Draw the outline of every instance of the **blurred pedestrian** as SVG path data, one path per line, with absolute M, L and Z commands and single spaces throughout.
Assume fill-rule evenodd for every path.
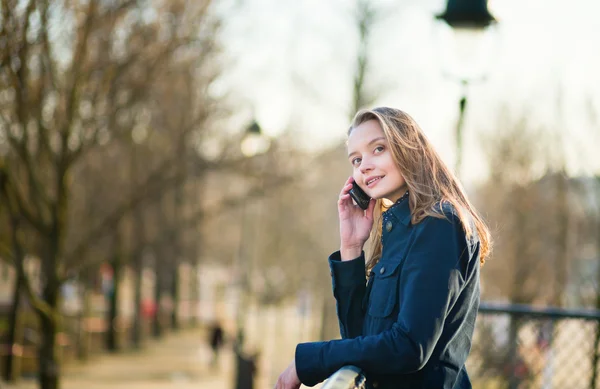
M 465 368 L 465 362 L 470 350 L 480 295 L 479 271 L 490 249 L 491 239 L 486 225 L 468 199 L 459 181 L 442 160 L 418 125 L 408 114 L 396 109 L 383 107 L 358 112 L 348 132 L 348 158 L 354 172 L 341 189 L 338 204 L 341 249 L 328 257 L 342 340 L 297 344 L 294 360 L 280 376 L 276 385 L 276 389 L 298 389 L 301 384 L 312 386 L 324 380 L 345 365 L 355 365 L 364 372 L 370 385 L 379 389 L 404 388 L 468 389 L 472 387 Z M 358 187 L 366 192 L 363 207 L 359 207 L 360 198 L 353 200 Z M 370 236 L 370 254 L 365 261 L 364 246 Z
M 219 321 L 214 321 L 209 331 L 209 344 L 211 348 L 212 352 L 211 361 L 211 366 L 213 369 L 217 367 L 218 363 L 220 350 L 224 342 L 224 331 Z

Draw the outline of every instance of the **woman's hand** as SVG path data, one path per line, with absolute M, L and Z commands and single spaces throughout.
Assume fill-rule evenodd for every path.
M 277 382 L 274 389 L 300 389 L 301 383 L 297 375 L 295 364 L 295 361 L 292 362 L 286 369 L 278 378 Z
M 349 192 L 352 187 L 353 177 L 349 177 L 341 191 L 338 202 L 338 209 L 340 225 L 340 230 L 341 246 L 340 251 L 342 260 L 351 260 L 359 256 L 365 243 L 369 237 L 371 229 L 373 225 L 373 214 L 376 201 L 372 198 L 366 211 L 354 204 Z

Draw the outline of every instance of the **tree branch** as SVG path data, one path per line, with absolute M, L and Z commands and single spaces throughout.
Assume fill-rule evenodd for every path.
M 58 90 L 58 86 L 56 82 L 57 78 L 56 73 L 56 64 L 54 59 L 52 55 L 51 45 L 48 36 L 48 7 L 49 5 L 47 0 L 42 0 L 41 21 L 41 28 L 42 46 L 44 55 L 43 58 L 45 59 L 43 68 L 46 69 L 45 75 L 48 75 L 50 84 L 54 90 Z M 40 100 L 40 110 L 42 105 Z
M 158 195 L 167 188 L 169 188 L 183 179 L 181 175 L 175 175 L 169 178 L 169 169 L 172 168 L 172 160 L 168 157 L 145 181 L 137 190 L 136 194 L 116 207 L 95 227 L 88 232 L 75 247 L 72 252 L 65 255 L 65 267 L 68 268 L 74 263 L 81 260 L 85 255 L 91 246 L 92 242 L 104 236 L 116 226 L 124 216 L 149 197 Z
M 30 45 L 27 39 L 27 35 L 30 17 L 35 9 L 35 1 L 28 1 L 23 21 L 23 26 L 19 40 L 21 46 L 18 51 L 18 56 L 20 64 L 16 74 L 12 70 L 11 66 L 6 66 L 9 72 L 12 77 L 15 94 L 15 111 L 17 119 L 17 123 L 21 126 L 22 136 L 18 140 L 10 130 L 6 131 L 9 142 L 23 162 L 25 166 L 29 182 L 32 188 L 29 192 L 30 198 L 34 206 L 38 212 L 38 216 L 42 221 L 44 217 L 43 209 L 48 203 L 48 197 L 44 189 L 41 185 L 36 172 L 32 165 L 32 156 L 28 149 L 28 141 L 29 137 L 27 126 L 29 115 L 29 107 L 30 101 L 29 90 L 30 84 L 28 66 L 28 56 Z M 2 113 L 2 118 L 7 124 L 11 122 Z
M 5 198 L 10 217 L 11 237 L 13 250 L 12 261 L 15 267 L 17 273 L 17 277 L 21 280 L 30 303 L 36 311 L 46 316 L 50 319 L 56 322 L 58 319 L 58 313 L 37 295 L 34 291 L 29 278 L 25 273 L 24 264 L 24 260 L 25 256 L 23 240 L 21 235 L 19 214 L 17 208 L 10 199 L 6 185 L 2 185 L 0 195 Z M 0 246 L 4 250 L 5 248 Z
M 80 86 L 80 80 L 82 77 L 82 69 L 84 65 L 89 39 L 90 33 L 94 24 L 94 19 L 96 14 L 97 4 L 97 0 L 89 0 L 85 20 L 79 30 L 78 37 L 76 44 L 70 71 L 72 82 L 67 90 L 66 113 L 65 123 L 64 121 L 61 132 L 62 140 L 62 149 L 61 154 L 66 157 L 69 153 L 68 148 L 68 141 L 72 128 L 73 119 L 75 115 L 77 99 Z
M 13 264 L 14 262 L 14 258 L 13 254 L 8 246 L 5 244 L 0 243 L 0 260 L 4 261 L 5 262 Z
M 21 191 L 10 169 L 4 164 L 0 169 L 0 171 L 4 176 L 5 181 L 3 190 L 6 192 L 7 201 L 11 201 L 15 202 L 20 214 L 38 231 L 43 234 L 48 233 L 48 227 L 41 218 L 37 217 L 27 205 L 24 199 L 25 195 Z
M 282 177 L 278 180 L 273 181 L 267 186 L 256 186 L 241 196 L 232 196 L 223 200 L 217 206 L 211 206 L 209 211 L 203 208 L 198 210 L 191 215 L 183 220 L 174 227 L 158 235 L 160 236 L 152 242 L 144 242 L 131 250 L 128 256 L 133 256 L 138 255 L 145 249 L 158 247 L 166 242 L 170 241 L 178 234 L 185 229 L 195 225 L 201 219 L 214 216 L 226 209 L 240 205 L 246 201 L 264 196 L 264 192 L 284 185 L 292 181 L 297 176 L 291 175 Z M 69 273 L 73 275 L 85 270 L 87 268 L 97 265 L 102 262 L 104 258 L 79 263 L 77 267 L 71 268 Z

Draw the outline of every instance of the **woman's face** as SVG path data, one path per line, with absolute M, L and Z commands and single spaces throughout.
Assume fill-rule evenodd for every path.
M 406 192 L 407 188 L 405 180 L 393 159 L 389 149 L 389 145 L 379 124 L 376 120 L 369 120 L 356 127 L 352 130 L 348 139 L 348 158 L 353 167 L 353 178 L 366 193 L 373 198 L 378 199 L 384 198 L 395 202 Z

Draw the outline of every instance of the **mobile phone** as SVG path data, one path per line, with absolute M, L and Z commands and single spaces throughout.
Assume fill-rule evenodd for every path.
M 371 198 L 365 193 L 355 181 L 353 181 L 352 186 L 352 187 L 348 193 L 349 193 L 352 198 L 361 209 L 365 210 L 368 208 L 369 204 Z

